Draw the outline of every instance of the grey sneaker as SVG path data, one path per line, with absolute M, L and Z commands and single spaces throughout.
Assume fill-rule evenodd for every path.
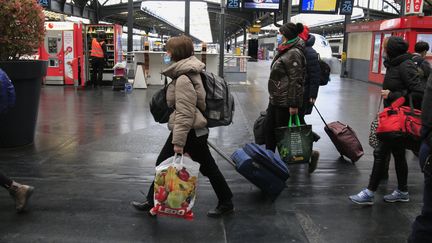
M 374 196 L 372 194 L 372 196 L 367 193 L 366 189 L 361 190 L 358 194 L 349 196 L 349 199 L 353 202 L 357 204 L 364 205 L 373 205 Z
M 387 202 L 393 203 L 394 202 L 409 202 L 409 193 L 407 192 L 403 192 L 397 189 L 398 190 L 394 190 L 391 194 L 387 195 L 384 196 L 384 201 Z

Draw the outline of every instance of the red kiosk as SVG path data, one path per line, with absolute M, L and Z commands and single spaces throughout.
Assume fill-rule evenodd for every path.
M 371 37 L 371 41 L 369 70 L 358 70 L 357 72 L 368 72 L 368 81 L 381 84 L 383 81 L 386 70 L 383 64 L 383 42 L 385 38 L 394 35 L 403 37 L 409 44 L 409 52 L 414 52 L 414 45 L 419 41 L 427 41 L 432 48 L 432 17 L 410 16 L 405 17 L 358 24 L 351 24 L 347 26 L 347 32 L 349 33 L 368 32 Z M 348 59 L 350 59 L 350 50 L 356 52 L 354 49 L 362 47 L 348 45 Z M 430 49 L 426 58 L 430 60 L 432 59 L 432 53 Z M 366 50 L 362 48 L 363 52 Z
M 45 79 L 45 84 L 64 85 L 84 85 L 85 73 L 81 70 L 84 70 L 84 60 L 85 62 L 83 47 L 83 26 L 81 23 L 63 22 L 45 22 L 46 34 L 44 42 L 39 49 L 40 59 L 48 61 L 47 75 Z

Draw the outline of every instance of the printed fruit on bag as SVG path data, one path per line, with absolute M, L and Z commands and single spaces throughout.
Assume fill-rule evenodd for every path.
M 157 175 L 156 176 L 155 180 L 155 184 L 162 186 L 165 184 L 165 178 L 166 172 L 162 172 Z
M 182 203 L 184 202 L 186 198 L 183 192 L 179 191 L 172 191 L 174 192 L 170 192 L 167 199 L 167 203 L 170 208 L 181 208 Z
M 181 169 L 178 173 L 178 177 L 182 180 L 187 182 L 190 176 L 188 172 L 187 173 L 186 168 L 183 167 L 182 170 Z
M 162 203 L 163 202 L 167 199 L 168 195 L 163 186 L 160 186 L 157 190 L 155 197 L 156 199 L 157 200 Z

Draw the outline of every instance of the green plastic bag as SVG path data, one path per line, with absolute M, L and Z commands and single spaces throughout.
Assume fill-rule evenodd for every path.
M 292 120 L 292 116 L 290 116 L 289 122 L 287 127 L 282 127 L 276 128 L 275 132 L 277 143 L 277 147 L 280 155 L 283 161 L 288 164 L 303 163 L 309 163 L 312 151 L 313 136 L 312 131 L 312 125 L 300 125 L 300 121 L 298 115 L 294 115 L 296 123 L 293 127 Z

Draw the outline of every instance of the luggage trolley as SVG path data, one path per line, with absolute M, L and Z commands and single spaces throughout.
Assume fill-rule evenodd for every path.
M 113 67 L 113 84 L 112 89 L 115 91 L 125 90 L 125 86 L 128 82 L 126 65 L 122 62 L 118 63 Z

